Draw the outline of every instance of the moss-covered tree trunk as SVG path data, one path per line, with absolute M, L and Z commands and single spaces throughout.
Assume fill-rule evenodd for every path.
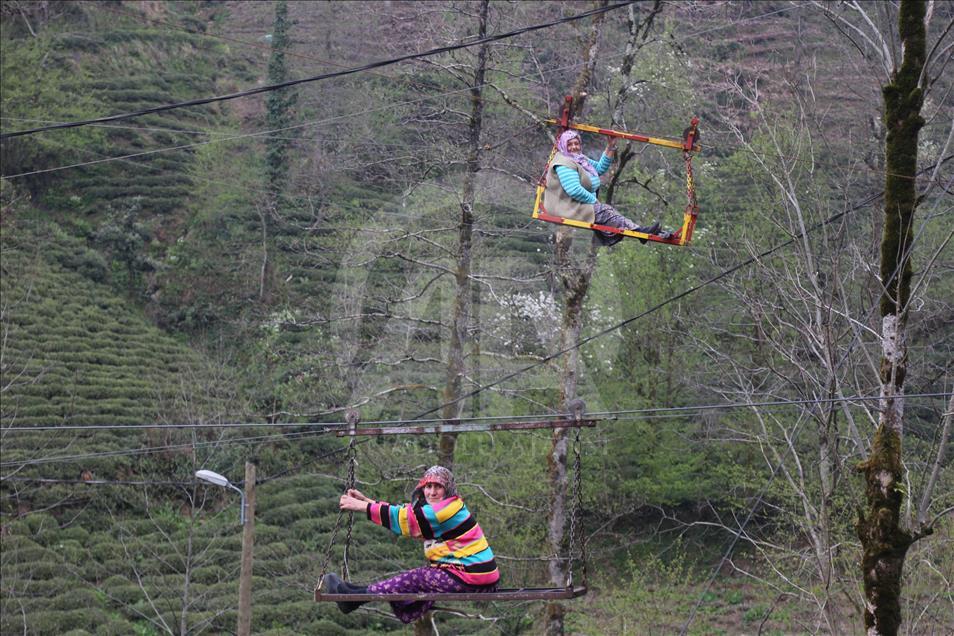
M 863 549 L 862 566 L 865 600 L 865 627 L 868 635 L 897 634 L 901 621 L 900 599 L 902 571 L 907 550 L 916 537 L 903 527 L 901 516 L 903 474 L 902 470 L 903 392 L 906 370 L 905 327 L 912 269 L 910 258 L 913 216 L 917 205 L 916 183 L 918 134 L 924 123 L 920 115 L 923 97 L 919 84 L 925 61 L 925 3 L 919 0 L 903 0 L 900 5 L 899 32 L 903 55 L 900 68 L 894 72 L 890 83 L 883 88 L 885 125 L 887 132 L 885 156 L 886 164 L 885 212 L 880 268 L 883 291 L 880 305 L 882 320 L 881 400 L 880 419 L 870 456 L 860 467 L 866 482 L 866 508 L 860 512 L 856 527 Z

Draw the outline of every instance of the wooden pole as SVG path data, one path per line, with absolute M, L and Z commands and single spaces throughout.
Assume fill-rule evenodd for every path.
M 255 465 L 250 462 L 246 462 L 245 469 L 245 482 L 246 506 L 242 545 L 241 566 L 239 589 L 238 627 L 237 632 L 238 636 L 251 636 L 251 600 L 252 568 L 254 533 L 255 489 Z

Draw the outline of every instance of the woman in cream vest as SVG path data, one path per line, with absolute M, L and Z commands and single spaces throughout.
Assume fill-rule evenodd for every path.
M 558 151 L 549 164 L 543 206 L 549 214 L 580 221 L 652 234 L 665 235 L 658 222 L 650 226 L 640 226 L 619 213 L 612 207 L 597 201 L 596 193 L 600 186 L 600 176 L 608 170 L 615 158 L 616 137 L 611 137 L 599 161 L 594 161 L 582 153 L 582 145 L 579 134 L 573 130 L 567 130 L 560 135 L 557 144 Z M 603 245 L 613 245 L 624 238 L 619 234 L 597 231 L 596 235 Z

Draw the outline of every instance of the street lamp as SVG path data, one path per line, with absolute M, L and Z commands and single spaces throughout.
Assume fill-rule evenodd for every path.
M 228 487 L 238 492 L 241 497 L 240 520 L 240 524 L 244 526 L 246 518 L 246 511 L 247 505 L 245 492 L 229 482 L 226 477 L 210 470 L 200 470 L 195 473 L 195 477 L 200 480 L 207 482 L 220 487 Z
M 241 496 L 241 505 L 240 518 L 243 528 L 242 549 L 239 588 L 238 627 L 237 632 L 238 636 L 251 636 L 251 595 L 254 534 L 255 496 L 255 464 L 246 461 L 245 468 L 245 487 L 244 491 L 229 482 L 228 478 L 209 470 L 200 470 L 195 473 L 196 478 L 220 487 L 226 487 L 238 491 Z

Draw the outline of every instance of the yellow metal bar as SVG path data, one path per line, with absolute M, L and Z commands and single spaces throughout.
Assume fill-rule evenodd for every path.
M 595 126 L 584 124 L 571 123 L 567 128 L 621 138 L 656 145 L 683 150 L 685 145 L 682 142 L 625 132 L 602 128 Z M 553 125 L 561 125 L 559 121 L 555 119 L 547 119 L 546 123 Z M 692 149 L 698 151 L 698 145 Z
M 591 230 L 594 230 L 593 224 L 577 220 L 564 217 L 559 217 L 563 220 L 559 224 Z M 655 236 L 643 232 L 639 232 L 631 230 L 620 230 L 619 234 L 629 237 L 646 239 Z
M 545 189 L 543 185 L 538 185 L 536 190 L 536 194 L 534 206 L 532 216 L 532 218 L 537 219 L 539 216 L 539 211 Z
M 679 244 L 684 246 L 687 242 L 687 239 L 689 232 L 690 223 L 692 219 L 692 215 L 687 212 L 684 214 L 684 218 L 681 231 L 680 232 Z

